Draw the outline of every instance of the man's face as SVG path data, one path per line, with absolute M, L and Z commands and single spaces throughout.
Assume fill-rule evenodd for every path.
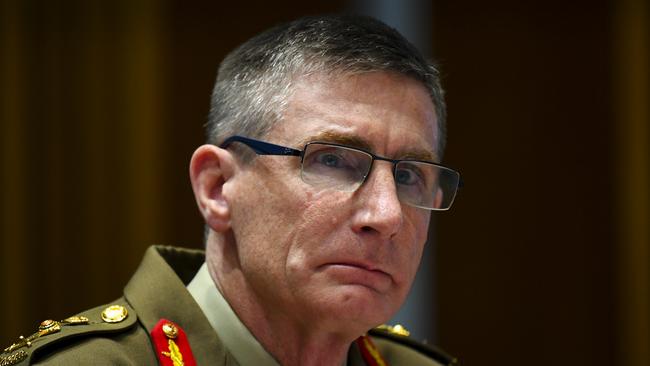
M 268 312 L 287 315 L 306 326 L 339 327 L 343 324 L 356 328 L 366 329 L 385 321 L 395 313 L 404 301 L 418 267 L 426 237 L 430 212 L 403 204 L 398 199 L 392 171 L 392 164 L 384 161 L 375 161 L 365 183 L 352 193 L 315 187 L 302 181 L 300 174 L 300 157 L 259 156 L 249 165 L 241 165 L 237 177 L 222 187 L 231 207 L 231 225 L 243 274 L 255 296 Z M 433 105 L 425 88 L 415 80 L 389 73 L 377 72 L 359 75 L 338 77 L 315 75 L 297 82 L 283 119 L 263 139 L 267 141 L 300 149 L 309 141 L 327 141 L 367 148 L 378 155 L 397 159 L 410 157 L 435 159 L 436 119 Z

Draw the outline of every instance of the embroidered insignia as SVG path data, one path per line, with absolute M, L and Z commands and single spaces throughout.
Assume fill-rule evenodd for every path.
M 161 319 L 151 331 L 151 335 L 160 364 L 164 366 L 196 366 L 196 362 L 194 358 L 185 332 L 177 324 L 165 319 Z
M 183 356 L 175 342 L 171 339 L 168 340 L 169 352 L 162 352 L 161 351 L 162 355 L 169 357 L 172 360 L 173 366 L 185 366 L 183 360 Z
M 369 366 L 388 366 L 388 365 L 379 352 L 375 345 L 367 335 L 363 335 L 355 341 L 358 347 L 365 362 Z

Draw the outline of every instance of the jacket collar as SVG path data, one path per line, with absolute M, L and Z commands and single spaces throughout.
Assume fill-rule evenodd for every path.
M 163 318 L 173 321 L 183 329 L 187 335 L 189 343 L 198 365 L 211 364 L 238 365 L 234 359 L 225 348 L 198 305 L 187 290 L 186 286 L 191 280 L 205 259 L 203 251 L 161 246 L 153 246 L 148 249 L 138 269 L 125 288 L 124 293 L 126 299 L 137 313 L 139 321 L 148 332 L 152 330 L 158 321 Z

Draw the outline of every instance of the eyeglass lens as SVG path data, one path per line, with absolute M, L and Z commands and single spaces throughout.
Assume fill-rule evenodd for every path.
M 354 191 L 363 183 L 370 170 L 373 159 L 372 155 L 356 149 L 333 145 L 318 143 L 311 143 L 305 147 L 302 164 L 302 179 L 307 183 L 320 188 L 344 191 Z M 429 163 L 413 161 L 399 161 L 394 168 L 394 175 L 398 196 L 402 202 L 422 208 L 438 210 L 446 210 L 451 206 L 458 186 L 459 176 L 455 171 Z

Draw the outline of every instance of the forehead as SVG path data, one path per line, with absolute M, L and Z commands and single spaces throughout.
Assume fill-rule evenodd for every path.
M 397 158 L 406 156 L 426 160 L 438 161 L 435 154 L 437 143 L 437 120 L 434 106 L 427 90 L 420 82 L 402 75 L 386 72 L 373 72 L 364 74 L 346 75 L 316 74 L 295 81 L 282 119 L 269 133 L 278 141 L 297 146 L 313 140 L 324 140 L 345 143 L 368 149 L 380 155 Z
M 336 142 L 346 142 L 338 140 L 362 140 L 364 147 L 378 154 L 395 158 L 414 155 L 421 159 L 428 155 L 427 160 L 437 160 L 435 154 L 437 142 L 437 122 L 435 110 L 429 94 L 422 84 L 415 80 L 404 76 L 386 72 L 373 72 L 353 75 L 343 75 L 317 74 L 302 78 L 294 82 L 293 92 L 289 99 L 282 120 L 276 124 L 269 134 L 277 141 L 296 146 L 315 140 L 328 140 Z

